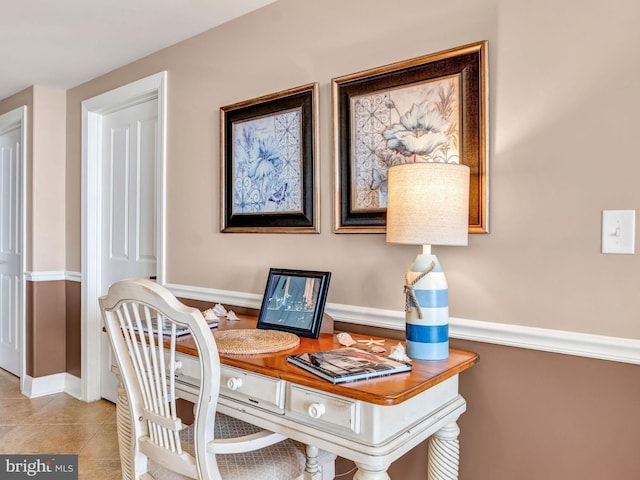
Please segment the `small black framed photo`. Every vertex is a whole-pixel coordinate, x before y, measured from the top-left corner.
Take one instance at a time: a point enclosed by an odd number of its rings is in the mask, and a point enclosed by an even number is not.
[[[270,268],[257,326],[260,329],[268,329],[284,331],[296,334],[300,336],[317,339],[319,335],[326,301],[331,273],[329,272],[311,271]]]

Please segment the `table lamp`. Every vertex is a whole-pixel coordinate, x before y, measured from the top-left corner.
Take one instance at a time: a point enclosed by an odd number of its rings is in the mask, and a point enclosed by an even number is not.
[[[448,287],[444,273],[436,256],[431,253],[431,245],[468,245],[468,213],[470,170],[468,166],[460,164],[420,162],[393,166],[388,169],[388,197],[386,227],[386,242],[393,243],[423,245],[423,249],[405,274],[405,287],[406,301],[405,306],[407,355],[415,359],[434,360],[447,359],[449,350],[448,331]]]

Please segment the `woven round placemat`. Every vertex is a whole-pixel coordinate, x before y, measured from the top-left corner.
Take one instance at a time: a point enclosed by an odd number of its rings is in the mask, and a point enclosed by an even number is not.
[[[219,352],[229,354],[250,354],[271,353],[296,347],[301,342],[297,335],[286,332],[271,330],[249,329],[233,329],[213,332]]]

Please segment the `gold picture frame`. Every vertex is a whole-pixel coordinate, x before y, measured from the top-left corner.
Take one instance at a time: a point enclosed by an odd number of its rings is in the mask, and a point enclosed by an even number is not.
[[[318,147],[317,142],[317,109],[318,83],[311,83],[297,87],[222,107],[220,111],[221,177],[221,231],[225,233],[319,233]]]
[[[488,126],[487,99],[488,41],[475,43],[332,79],[333,120],[335,172],[334,229],[335,233],[384,233],[386,229],[386,175],[389,167],[396,164],[420,161],[463,163],[470,166],[469,233],[488,233]]]

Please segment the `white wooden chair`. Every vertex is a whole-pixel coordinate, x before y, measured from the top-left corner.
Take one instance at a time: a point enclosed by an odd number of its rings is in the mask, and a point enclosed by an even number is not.
[[[215,341],[200,311],[182,304],[168,290],[149,280],[132,279],[113,283],[107,294],[99,300],[107,332],[116,358],[120,381],[117,409],[118,436],[122,463],[123,480],[185,478],[225,480],[275,480],[332,478],[335,455],[320,451],[316,458],[305,455],[305,446],[280,435],[216,412],[220,378],[220,361]],[[193,426],[184,426],[176,410],[175,372],[178,367],[175,355],[176,331],[188,326],[195,341],[200,361],[201,384],[198,399],[195,405]],[[167,332],[158,342],[158,328]],[[319,450],[311,446],[306,452],[314,454]]]

